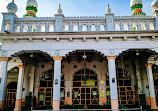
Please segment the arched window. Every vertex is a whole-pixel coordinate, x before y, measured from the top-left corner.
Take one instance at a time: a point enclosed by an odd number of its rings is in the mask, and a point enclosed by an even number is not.
[[[41,32],[45,32],[45,25],[43,23],[41,26]]]
[[[64,29],[65,32],[68,32],[69,30],[69,24],[65,24]]]
[[[116,31],[120,31],[120,24],[119,23],[115,23],[115,29]]]
[[[37,32],[37,25],[32,25],[32,32]]]
[[[49,26],[49,32],[54,32],[54,26],[55,25],[51,24]]]
[[[96,31],[96,26],[93,24],[91,27],[91,31]]]
[[[137,24],[135,23],[132,24],[132,29],[133,31],[137,30]]]
[[[28,32],[28,25],[24,25],[23,30],[23,32]]]
[[[145,23],[141,23],[141,30],[146,30],[146,26]]]
[[[105,28],[103,24],[101,24],[100,27],[100,31],[105,31]]]
[[[154,30],[154,28],[155,28],[153,23],[149,23],[149,28],[150,30]]]
[[[128,23],[124,23],[123,25],[123,29],[126,31],[129,30],[128,27]]]
[[[87,31],[87,26],[84,24],[82,27],[82,31]]]
[[[78,31],[79,30],[78,27],[78,23],[74,23],[73,26],[73,31]]]
[[[20,26],[18,24],[15,28],[15,32],[20,32]]]
[[[5,30],[10,30],[10,23],[6,23],[5,28]]]

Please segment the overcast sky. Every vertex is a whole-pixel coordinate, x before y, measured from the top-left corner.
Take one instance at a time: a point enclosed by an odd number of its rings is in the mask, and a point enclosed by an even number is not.
[[[105,12],[106,12],[107,4],[110,3],[110,7],[112,8],[112,12],[115,13],[115,16],[129,16],[133,13],[132,12],[130,9],[130,0],[36,0],[38,3],[38,11],[37,16],[40,17],[53,17],[56,12],[60,3],[63,10],[64,15],[67,16],[104,16]],[[26,10],[25,9],[27,0],[15,0],[15,4],[16,3],[18,7],[18,11],[17,13],[18,17],[23,17],[23,16],[26,12]],[[143,7],[144,5],[143,11],[149,16],[150,16],[152,12],[151,8],[151,4],[153,0],[143,0]],[[6,9],[7,4],[11,2],[13,0],[0,0],[0,12],[4,12],[8,11]],[[2,14],[0,14],[0,26],[1,28],[2,18]]]

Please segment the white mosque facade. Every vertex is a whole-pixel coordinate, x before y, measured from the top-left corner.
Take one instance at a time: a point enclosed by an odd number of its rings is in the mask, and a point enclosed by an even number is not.
[[[142,10],[143,7],[142,0],[131,0],[130,5],[131,9],[133,12],[131,16],[115,16],[109,5],[104,16],[91,16],[69,17],[65,16],[60,5],[54,17],[37,17],[36,14],[38,11],[38,3],[34,0],[28,0],[26,7],[27,13],[20,19],[16,14],[18,8],[13,0],[7,7],[8,12],[1,13],[3,16],[2,27],[0,35],[0,40],[2,44],[0,51],[0,110],[4,110],[6,108],[14,109],[14,111],[20,111],[24,108],[43,109],[51,109],[55,110],[76,108],[77,109],[98,109],[103,108],[118,109],[122,107],[134,108],[145,107],[147,106],[152,109],[158,109],[157,105],[158,101],[158,20],[158,0],[154,0],[151,6],[153,12],[151,16],[147,16]]]

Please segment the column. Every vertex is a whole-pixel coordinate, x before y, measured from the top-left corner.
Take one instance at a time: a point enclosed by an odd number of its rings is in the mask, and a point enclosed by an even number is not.
[[[156,98],[154,84],[153,76],[152,69],[152,63],[148,63],[144,66],[146,66],[148,79],[149,86],[150,98],[151,105],[151,109],[158,109],[156,102]]]
[[[151,104],[150,100],[149,87],[147,75],[145,70],[143,70],[143,90],[146,97],[146,103],[149,107]]]
[[[105,89],[106,84],[105,79],[104,81],[102,77],[102,80],[99,81],[99,105],[106,105],[106,87]]]
[[[136,74],[138,86],[138,93],[141,94],[142,94],[142,88],[141,79],[139,67],[139,63],[137,59],[135,62],[136,66]]]
[[[32,97],[33,95],[34,83],[34,78],[35,72],[35,68],[36,67],[32,66],[31,71],[30,80],[30,84],[29,91],[31,94]]]
[[[66,92],[65,95],[65,101],[66,105],[72,105],[72,90],[73,82],[71,81],[65,81]]]
[[[24,70],[25,66],[24,65],[20,65],[18,66],[19,70],[18,81],[17,88],[16,97],[16,101],[14,111],[21,111],[22,99],[22,94],[23,84],[24,74]]]
[[[1,60],[0,65],[0,110],[3,110],[4,101],[5,97],[6,86],[7,74],[7,69],[9,58],[7,57],[0,57],[0,62]]]
[[[116,69],[115,62],[116,56],[107,56],[108,64],[109,78],[110,91],[111,105],[111,109],[118,109],[119,108],[118,99],[117,83],[116,74]]]
[[[53,89],[53,110],[59,110],[60,108],[60,93],[61,79],[61,61],[63,57],[59,56],[55,56],[53,57],[54,61],[54,74]]]

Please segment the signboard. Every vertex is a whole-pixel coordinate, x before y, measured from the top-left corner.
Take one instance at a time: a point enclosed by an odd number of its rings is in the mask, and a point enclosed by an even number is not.
[[[44,101],[44,94],[39,94],[39,101]]]
[[[88,87],[93,86],[95,86],[95,81],[93,80],[85,80],[87,81],[82,81],[82,85],[83,87],[87,87],[88,85]]]
[[[104,90],[100,90],[100,95],[101,97],[105,97],[105,91]]]
[[[60,92],[60,97],[64,97],[64,92]]]

